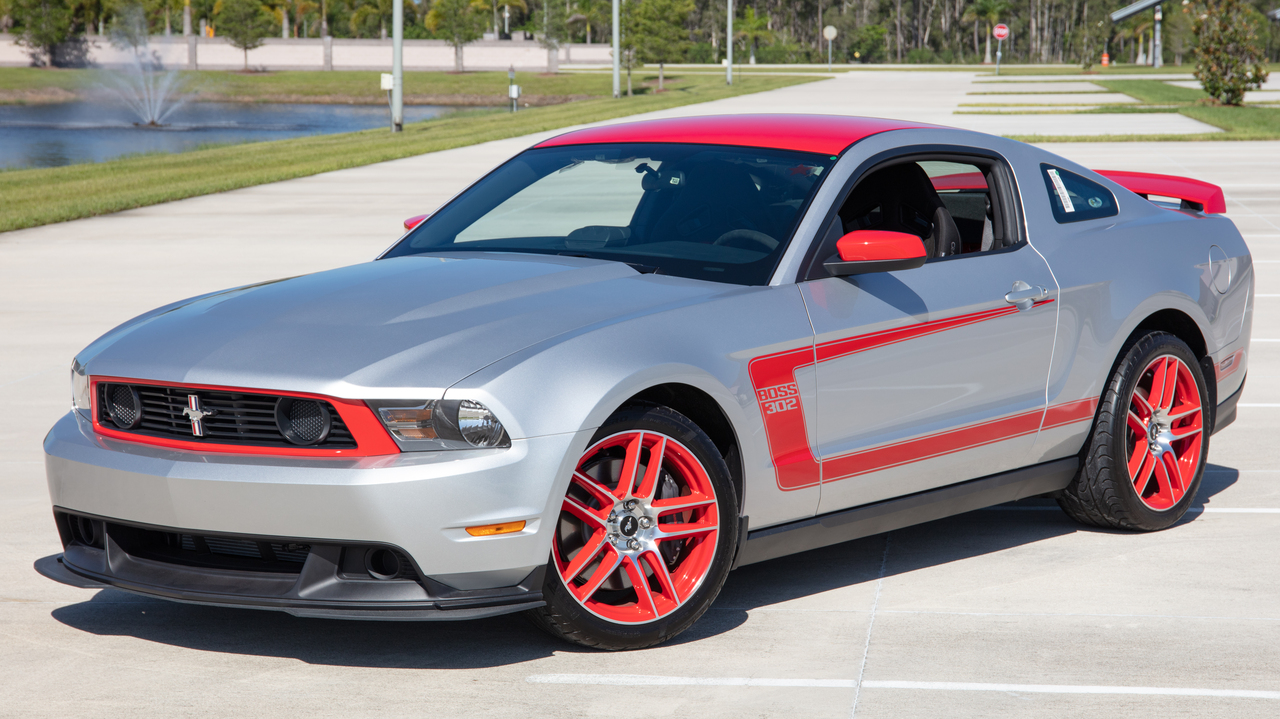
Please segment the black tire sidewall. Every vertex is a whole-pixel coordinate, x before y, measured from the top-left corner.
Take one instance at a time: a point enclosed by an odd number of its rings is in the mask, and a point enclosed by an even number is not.
[[[707,575],[692,597],[671,614],[649,623],[633,625],[611,622],[595,615],[582,606],[564,585],[553,560],[549,562],[543,592],[550,611],[559,617],[557,622],[570,624],[574,641],[606,649],[627,649],[644,647],[663,642],[688,628],[709,608],[723,586],[736,551],[739,517],[737,495],[726,464],[710,438],[693,422],[674,410],[657,406],[630,406],[617,411],[595,433],[588,446],[617,433],[635,430],[651,431],[664,434],[680,442],[694,454],[707,472],[716,493],[719,527],[716,551]]]
[[[1113,410],[1110,417],[1110,446],[1117,483],[1125,486],[1117,495],[1130,515],[1144,529],[1163,529],[1179,521],[1196,498],[1207,462],[1213,409],[1210,405],[1207,385],[1199,361],[1187,345],[1175,336],[1162,332],[1147,335],[1132,346],[1119,367],[1113,382],[1119,404]],[[1126,441],[1128,405],[1133,392],[1147,367],[1158,357],[1167,355],[1174,356],[1188,366],[1197,384],[1202,408],[1202,432],[1200,458],[1194,477],[1183,498],[1168,510],[1154,510],[1143,502],[1129,476]]]

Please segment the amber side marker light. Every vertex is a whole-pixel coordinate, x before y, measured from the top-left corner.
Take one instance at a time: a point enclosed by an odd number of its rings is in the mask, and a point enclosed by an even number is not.
[[[513,533],[521,531],[526,527],[526,520],[520,520],[520,521],[470,527],[466,527],[466,532],[473,536],[488,536]]]

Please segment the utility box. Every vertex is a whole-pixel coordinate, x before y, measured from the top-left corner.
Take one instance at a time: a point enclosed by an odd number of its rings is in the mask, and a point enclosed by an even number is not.
[[[390,91],[394,89],[394,76],[390,73],[381,73],[381,90]]]

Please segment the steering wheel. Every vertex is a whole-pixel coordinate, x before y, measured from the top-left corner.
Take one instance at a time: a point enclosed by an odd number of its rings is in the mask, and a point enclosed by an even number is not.
[[[746,229],[736,229],[723,234],[714,241],[714,245],[731,247],[748,250],[759,251],[762,246],[765,253],[771,252],[778,247],[779,241],[764,233],[758,231]]]

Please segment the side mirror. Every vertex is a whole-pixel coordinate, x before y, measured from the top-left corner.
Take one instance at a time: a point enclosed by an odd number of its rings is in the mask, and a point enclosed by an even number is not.
[[[837,242],[837,254],[824,262],[824,266],[832,276],[842,276],[910,269],[922,266],[927,258],[923,241],[917,236],[906,233],[876,230],[858,230],[842,236]]]
[[[406,219],[403,224],[406,231],[412,230],[424,221],[431,215],[427,214],[423,214]]]

